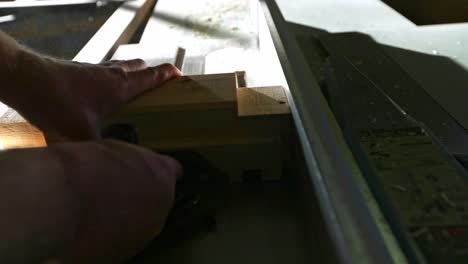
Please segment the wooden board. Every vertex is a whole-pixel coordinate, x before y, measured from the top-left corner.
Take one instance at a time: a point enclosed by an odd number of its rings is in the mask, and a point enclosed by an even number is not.
[[[170,149],[174,148],[195,147],[212,145],[233,144],[233,142],[258,142],[269,137],[275,137],[282,133],[281,127],[289,121],[289,107],[283,87],[279,86],[273,87],[237,88],[236,73],[220,74],[181,77],[168,82],[163,86],[145,93],[129,103],[126,107],[109,118],[105,123],[130,123],[138,127],[142,144],[156,148]],[[282,114],[285,118],[274,116]]]
[[[228,113],[236,113],[236,94],[237,80],[235,72],[227,74],[206,75],[198,76],[187,76],[170,81],[161,87],[148,92],[138,97],[120,112],[113,116],[118,119],[118,115],[129,115],[149,113],[168,112],[176,112],[180,111],[187,112],[187,114],[179,114],[175,113],[164,114],[164,118],[161,121],[171,129],[171,120],[186,117],[190,119],[193,115],[189,112],[199,110],[199,115],[205,120],[210,120],[210,115],[214,123],[216,119],[225,119],[224,116],[234,117],[234,115]],[[16,112],[10,108],[5,114],[0,117],[0,142],[4,149],[34,147],[40,147],[46,145],[43,134],[36,128],[30,124]],[[196,126],[197,122],[187,122],[187,129]],[[218,117],[211,115],[213,109],[217,109]],[[143,123],[153,123],[149,120],[157,119],[157,118],[144,119]],[[130,120],[141,120],[133,115]],[[218,112],[222,109],[228,110],[223,112]]]
[[[235,108],[237,99],[236,97],[237,79],[235,73],[227,73],[225,74],[202,75],[194,76],[186,76],[169,81],[162,86],[143,94],[131,102],[123,109],[123,113],[153,112],[184,111],[208,109],[231,108]]]
[[[139,145],[158,151],[194,151],[202,155],[216,167],[226,172],[232,181],[240,181],[251,174],[260,175],[262,179],[279,179],[290,152],[288,148],[291,128],[289,109],[283,87],[279,86],[273,87],[237,88],[237,73],[220,74],[195,76],[186,76],[169,81],[162,86],[141,95],[105,121],[105,124],[119,123],[132,124],[138,129]],[[0,127],[0,141],[5,148],[38,147],[46,145],[43,134],[24,120],[15,112],[9,111]]]
[[[187,111],[197,109],[209,109],[230,108],[234,111],[236,107],[236,87],[237,83],[235,73],[224,74],[183,77],[169,82],[162,87],[148,92],[137,98],[128,105],[120,114],[142,113],[146,112],[183,111]],[[0,147],[6,149],[21,148],[38,147],[47,146],[43,133],[18,114],[15,110],[10,109],[0,117]]]
[[[237,88],[237,79],[235,73],[194,76],[187,76],[169,81],[163,86],[145,93],[138,97],[121,110],[108,119],[105,123],[128,123],[135,124],[138,128],[142,145],[158,149],[174,149],[210,147],[245,144],[249,145],[262,144],[271,139],[284,135],[290,121],[289,106],[282,87]],[[43,134],[11,109],[0,118],[0,143],[7,149],[13,148],[38,147],[46,145]]]
[[[132,124],[138,129],[140,145],[159,151],[194,151],[200,154],[216,167],[227,173],[232,181],[241,181],[252,173],[257,174],[263,179],[278,180],[281,176],[283,167],[290,156],[288,146],[289,139],[291,135],[291,119],[289,113],[289,107],[283,87],[279,86],[271,87],[237,88],[237,77],[236,73],[188,76],[173,80],[160,87],[140,96],[106,122]]]

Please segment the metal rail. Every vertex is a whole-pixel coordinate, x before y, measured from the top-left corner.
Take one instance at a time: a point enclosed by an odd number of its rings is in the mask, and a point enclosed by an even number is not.
[[[328,230],[334,244],[336,252],[341,263],[394,263],[394,258],[384,242],[383,236],[371,214],[358,184],[356,175],[357,165],[347,146],[336,122],[316,81],[309,70],[307,64],[297,46],[295,37],[291,34],[275,0],[260,0],[279,57],[288,82],[288,94],[295,123],[297,128],[310,175],[310,179],[315,189]]]

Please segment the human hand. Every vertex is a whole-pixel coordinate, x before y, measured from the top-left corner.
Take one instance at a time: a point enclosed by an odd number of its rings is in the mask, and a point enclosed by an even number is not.
[[[114,141],[105,141],[98,143],[90,143],[71,145],[64,145],[56,148],[60,156],[64,158],[67,170],[79,169],[77,175],[69,175],[68,180],[81,198],[82,217],[75,236],[63,256],[65,263],[88,263],[92,262],[101,263],[116,263],[134,255],[159,234],[163,227],[167,216],[173,204],[176,179],[182,172],[180,164],[173,159],[136,146]],[[69,157],[73,162],[66,163]]]
[[[137,146],[115,141],[106,140],[90,142],[68,143],[58,143],[47,148],[27,149],[8,151],[0,155],[0,192],[2,196],[0,207],[5,214],[0,220],[0,232],[3,238],[0,242],[0,260],[9,263],[34,263],[47,258],[57,259],[61,263],[120,263],[138,252],[161,231],[173,201],[176,178],[181,172],[179,164],[169,157],[161,155]]]
[[[99,138],[99,124],[102,119],[139,94],[149,89],[155,88],[170,79],[181,76],[181,72],[172,65],[166,64],[155,67],[148,67],[144,61],[138,59],[127,61],[111,61],[97,65],[73,62],[44,58],[28,53],[24,53],[18,58],[17,74],[8,85],[17,88],[9,90],[2,98],[5,102],[15,109],[29,121],[43,131],[48,142],[53,142],[69,140],[86,140]]]

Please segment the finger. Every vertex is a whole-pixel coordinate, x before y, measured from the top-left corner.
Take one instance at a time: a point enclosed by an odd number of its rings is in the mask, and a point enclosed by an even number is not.
[[[121,61],[116,64],[120,66],[125,70],[123,71],[130,72],[137,71],[146,69],[148,66],[144,60],[140,59],[132,59],[134,60]]]
[[[149,67],[143,70],[131,72],[129,72],[127,76],[128,80],[128,84],[125,91],[123,91],[124,99],[128,100],[145,91],[159,86],[165,82],[169,80],[182,75],[182,73],[174,66],[170,64],[165,64],[154,67]]]
[[[105,66],[111,66],[116,64],[122,62],[122,60],[108,60],[110,61],[105,61],[98,64],[98,65]]]

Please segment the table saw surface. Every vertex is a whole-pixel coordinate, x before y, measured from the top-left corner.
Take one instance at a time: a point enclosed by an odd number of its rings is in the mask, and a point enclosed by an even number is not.
[[[468,126],[468,117],[465,104],[468,93],[465,83],[468,83],[468,55],[465,50],[468,45],[468,23],[418,26],[414,23],[381,1],[375,0],[300,0],[294,1],[276,0],[281,12],[287,22],[284,29],[298,34],[322,34],[354,31],[368,34],[382,45],[386,53],[402,67],[422,88],[432,98],[466,130]],[[183,69],[194,74],[241,70],[255,73],[258,78],[250,80],[251,84],[274,85],[282,84],[285,80],[277,56],[269,56],[274,48],[262,34],[266,24],[262,24],[258,8],[249,0],[241,1],[222,0],[218,1],[200,0],[160,0],[143,34],[140,44],[122,46],[116,53],[113,59],[124,59],[137,56],[149,60],[151,64],[172,61],[178,45],[187,49],[188,64],[191,68]],[[361,189],[374,218],[379,220],[379,228],[382,233],[388,232],[384,242],[390,249],[394,261],[401,262],[405,260],[383,220],[369,191],[358,177]],[[451,131],[448,127],[439,141],[447,144],[452,153],[468,153],[467,141],[456,142],[450,135]],[[359,259],[364,252],[357,247],[353,258]],[[339,192],[339,188],[330,185],[325,188],[332,192]],[[335,198],[331,197],[332,203],[338,203],[342,197]],[[434,120],[442,127],[446,120]],[[343,207],[338,204],[337,208],[350,209]],[[339,228],[350,228],[345,225]],[[344,213],[341,217],[347,218]],[[264,64],[255,63],[259,61]],[[332,181],[339,179],[328,179]]]

